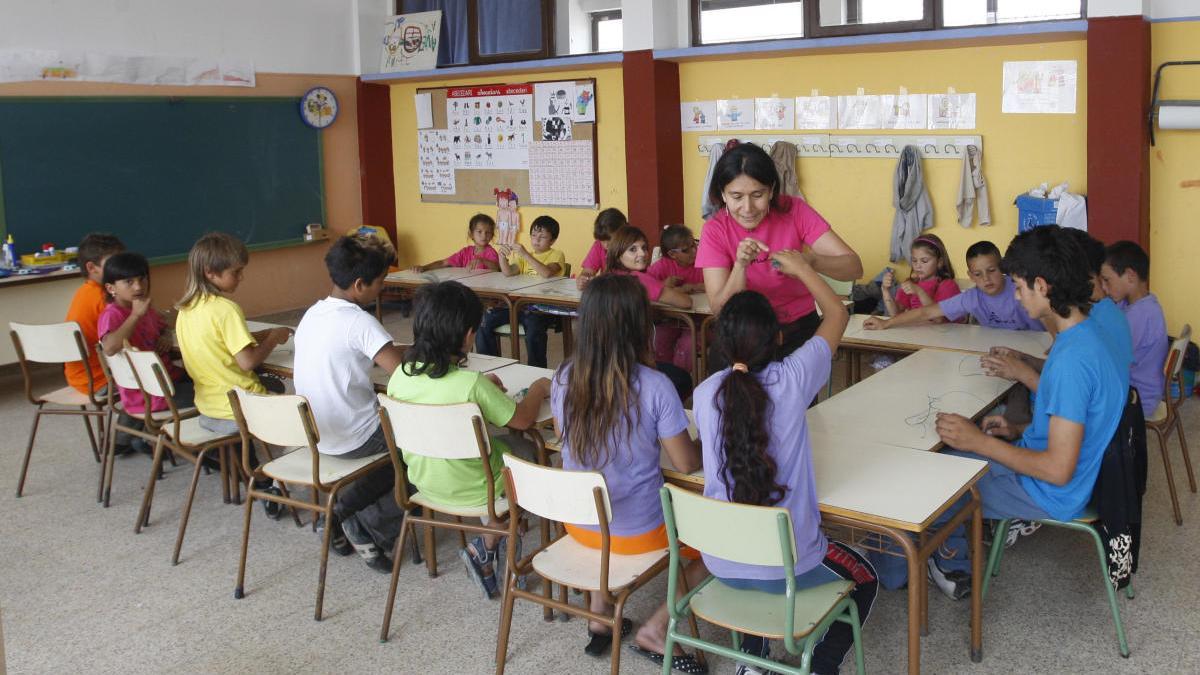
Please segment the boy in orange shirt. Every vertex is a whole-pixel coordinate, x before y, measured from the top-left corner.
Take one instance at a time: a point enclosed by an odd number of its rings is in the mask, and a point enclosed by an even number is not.
[[[115,236],[105,233],[92,233],[85,236],[78,246],[78,262],[85,281],[73,297],[64,321],[75,321],[80,327],[87,351],[94,387],[97,392],[102,392],[107,384],[95,350],[98,339],[98,319],[105,306],[105,293],[102,283],[104,262],[113,254],[124,251],[126,246]],[[88,394],[87,370],[83,361],[65,363],[64,374],[69,384],[82,393]]]

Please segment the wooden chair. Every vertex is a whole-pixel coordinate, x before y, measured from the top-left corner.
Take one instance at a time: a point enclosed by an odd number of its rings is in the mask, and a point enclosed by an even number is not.
[[[172,565],[178,564],[180,552],[192,506],[199,477],[210,452],[216,450],[221,475],[224,501],[229,504],[231,490],[236,489],[230,462],[226,461],[232,446],[240,440],[240,434],[220,434],[200,427],[198,411],[185,412],[178,409],[173,399],[174,387],[157,353],[150,351],[134,351],[126,350],[125,354],[145,397],[158,396],[167,400],[169,416],[164,416],[160,423],[152,418],[148,421],[155,426],[156,435],[152,467],[146,486],[134,529],[135,534],[149,524],[150,510],[158,477],[161,473],[164,447],[174,456],[182,458],[192,463],[194,468],[187,497],[182,512],[176,541],[172,557]]]
[[[809,673],[813,648],[832,623],[839,620],[852,626],[856,671],[861,675],[865,669],[858,608],[849,595],[854,585],[848,581],[839,581],[799,590],[794,587],[795,545],[791,516],[785,508],[752,506],[711,499],[669,484],[660,490],[670,549],[669,589],[682,574],[681,543],[714,556],[742,563],[782,567],[787,592],[781,595],[733,588],[710,576],[679,600],[668,599],[670,617],[664,651],[669,654],[677,642],[776,672],[800,674]],[[788,653],[802,655],[799,668],[739,651],[739,632],[782,640]],[[732,632],[732,647],[722,646],[679,631],[679,619],[692,614]],[[669,662],[662,673],[669,673]]]
[[[1157,437],[1163,461],[1176,524],[1182,525],[1181,511],[1174,483],[1172,469],[1166,445],[1167,440],[1173,429],[1177,432],[1191,492],[1196,494],[1197,486],[1190,459],[1183,427],[1178,410],[1186,394],[1182,378],[1182,365],[1185,352],[1191,336],[1191,326],[1185,323],[1180,336],[1172,342],[1164,367],[1165,372],[1163,396],[1156,409],[1146,418],[1146,427],[1155,433]],[[1177,396],[1173,396],[1171,390],[1172,382],[1177,385]]]
[[[242,443],[241,464],[246,483],[243,535],[234,598],[244,598],[244,581],[251,519],[255,500],[265,500],[313,512],[315,521],[317,514],[323,514],[327,525],[322,542],[320,567],[314,618],[319,622],[322,618],[323,601],[334,508],[339,491],[365,474],[383,467],[389,461],[385,453],[354,459],[342,459],[335,456],[321,456],[317,449],[319,434],[307,400],[300,395],[267,395],[250,393],[238,388],[229,392],[229,400],[239,427]],[[324,505],[301,501],[290,497],[285,490],[282,496],[254,488],[255,479],[273,479],[280,484],[300,485],[327,495]],[[253,469],[250,460],[254,438],[265,444],[296,449]]]
[[[569,471],[541,466],[506,454],[504,476],[513,514],[508,541],[506,586],[496,655],[497,675],[504,673],[515,599],[530,600],[544,607],[606,624],[612,629],[611,674],[619,673],[621,628],[625,605],[630,595],[660,574],[668,564],[667,549],[635,555],[623,555],[610,552],[609,523],[611,519],[611,506],[604,477],[598,472]],[[516,521],[523,510],[553,522],[599,526],[602,544],[601,550],[586,547],[565,533],[518,560],[516,545]],[[613,605],[613,615],[595,614],[587,607],[574,606],[562,599],[551,599],[550,583],[601,595]],[[516,577],[536,572],[544,581],[541,595],[517,588]]]
[[[490,462],[491,445],[480,410],[476,404],[427,405],[403,402],[379,393],[380,415],[388,448],[396,473],[395,500],[406,514],[393,553],[393,569],[380,640],[387,642],[396,592],[404,542],[410,531],[417,525],[425,526],[425,560],[430,577],[437,577],[435,527],[458,531],[461,546],[466,547],[465,533],[504,535],[509,531],[501,521],[509,512],[509,500],[495,495],[495,481]],[[401,452],[447,460],[477,459],[481,461],[488,498],[485,504],[465,507],[440,503],[419,492],[408,493],[407,469]],[[464,523],[463,518],[487,519],[488,525]],[[454,517],[453,521],[436,519],[439,512]],[[412,513],[417,506],[421,508],[420,516]]]
[[[35,395],[29,363],[48,363],[61,364],[77,361],[84,362],[89,391],[94,392],[95,386],[81,330],[75,321],[55,324],[33,325],[10,322],[10,334],[24,380],[26,397],[36,408],[20,473],[16,494],[18,498],[22,496],[32,451],[41,417],[45,415],[67,415],[80,416],[84,423],[95,461],[101,463],[97,437],[91,425],[91,418],[96,417],[99,436],[104,437],[104,405],[93,393],[83,394],[70,385]]]
[[[106,419],[105,425],[108,432],[104,442],[103,466],[96,501],[102,502],[105,508],[109,508],[113,476],[115,469],[115,446],[117,433],[122,432],[141,438],[151,444],[156,443],[160,424],[172,418],[169,410],[151,412],[148,402],[142,413],[127,413],[117,390],[122,388],[140,391],[141,386],[123,350],[112,357],[106,356],[101,345],[97,344],[96,348],[102,370],[110,385],[106,391],[105,400]],[[120,423],[121,414],[151,418],[148,422],[144,420],[141,427],[128,426]],[[192,413],[194,408],[181,409],[182,414]]]

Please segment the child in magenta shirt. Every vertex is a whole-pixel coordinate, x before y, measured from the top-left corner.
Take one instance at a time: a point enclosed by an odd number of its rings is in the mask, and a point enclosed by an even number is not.
[[[629,225],[626,216],[617,208],[608,208],[601,211],[595,219],[593,233],[595,241],[582,262],[581,268],[576,277],[578,288],[582,290],[589,280],[605,269],[606,253],[606,245],[613,233],[622,227]]]
[[[691,307],[691,299],[689,295],[648,273],[650,254],[647,238],[641,231],[629,224],[615,231],[610,239],[607,251],[606,266],[610,273],[623,273],[632,275],[640,281],[645,288],[651,301],[686,309]]]
[[[667,286],[688,294],[704,292],[703,271],[695,266],[697,243],[691,230],[683,225],[671,225],[664,228],[661,238],[662,257],[648,268],[647,273]],[[676,322],[667,321],[656,324],[654,346],[656,361],[669,362],[689,372],[693,369],[694,357],[694,346],[691,331]]]
[[[105,356],[112,357],[118,354],[126,344],[140,351],[156,351],[166,366],[168,375],[175,383],[175,401],[178,408],[191,407],[193,397],[191,381],[169,358],[171,343],[167,322],[151,304],[148,262],[144,256],[130,252],[121,252],[111,256],[106,260],[103,271],[103,287],[111,301],[100,314],[98,321],[98,333]],[[145,403],[141,390],[118,388],[122,404],[126,412],[132,415],[141,415],[145,410]],[[160,411],[168,408],[166,400],[160,397],[152,397],[150,411]]]
[[[448,267],[465,268],[469,270],[484,269],[491,271],[499,271],[499,257],[497,252],[490,244],[495,234],[496,222],[488,215],[478,212],[469,221],[468,233],[473,243],[461,249],[447,258],[422,265],[412,266],[411,271],[418,273]]]
[[[936,235],[928,234],[915,239],[910,250],[912,273],[909,279],[901,283],[901,288],[893,300],[891,291],[894,284],[894,273],[890,270],[883,276],[882,285],[885,305],[890,316],[896,316],[906,311],[935,304],[959,294],[960,290],[955,280],[954,269],[942,241]],[[945,317],[930,321],[934,323],[945,323]]]

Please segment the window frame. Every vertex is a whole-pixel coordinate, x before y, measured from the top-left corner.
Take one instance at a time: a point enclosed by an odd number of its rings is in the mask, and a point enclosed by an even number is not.
[[[805,38],[843,37],[882,33],[914,32],[933,30],[939,25],[941,18],[941,4],[946,0],[922,0],[924,17],[918,20],[830,26],[822,26],[820,20],[820,0],[805,0],[803,7],[806,27]],[[846,13],[856,18],[861,14],[861,0],[845,0],[852,9]]]
[[[521,52],[510,52],[499,54],[481,54],[478,46],[479,28],[478,3],[485,0],[468,0],[467,7],[468,59],[466,63],[459,63],[435,66],[439,69],[450,69],[468,66],[526,61],[553,58],[555,47],[554,25],[555,19],[555,0],[540,0],[542,24],[542,42],[539,49]],[[404,0],[395,0],[393,6],[394,14],[404,14]]]
[[[620,19],[623,21],[622,10],[618,9],[602,10],[589,13],[590,32],[591,36],[590,49],[588,53],[592,54],[607,53],[615,53],[622,50],[599,51],[599,25],[602,21],[606,21]]]

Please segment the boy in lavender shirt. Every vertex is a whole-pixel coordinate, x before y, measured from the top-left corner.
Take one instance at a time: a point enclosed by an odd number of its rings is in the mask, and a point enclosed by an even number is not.
[[[1105,292],[1124,312],[1128,322],[1133,345],[1133,360],[1130,371],[1130,380],[1139,392],[1145,417],[1150,418],[1161,402],[1164,388],[1164,365],[1168,350],[1168,345],[1164,313],[1156,297],[1148,289],[1150,260],[1144,250],[1136,243],[1129,241],[1119,241],[1106,248],[1106,258],[1100,274]]]
[[[1001,253],[991,241],[978,241],[968,248],[966,255],[969,274],[976,287],[936,303],[889,318],[881,317],[870,317],[864,323],[864,329],[884,329],[909,325],[925,324],[943,317],[951,321],[957,321],[968,315],[972,316],[983,326],[995,328],[1018,330],[1045,330],[1041,323],[1029,317],[1016,300],[1013,282],[1000,269]]]

